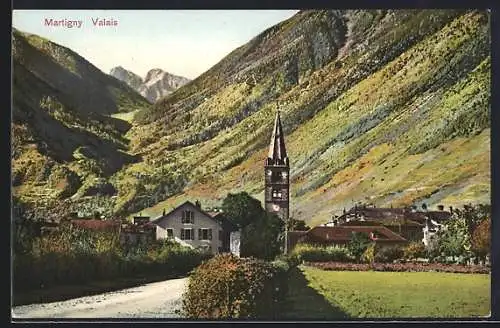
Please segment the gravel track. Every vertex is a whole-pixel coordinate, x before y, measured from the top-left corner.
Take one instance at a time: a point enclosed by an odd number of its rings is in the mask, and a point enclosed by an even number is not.
[[[186,287],[188,278],[181,278],[152,283],[132,288],[90,296],[73,299],[65,301],[41,304],[35,304],[12,307],[12,318],[135,318],[177,318],[181,316],[174,311],[181,309],[182,303],[182,294]]]

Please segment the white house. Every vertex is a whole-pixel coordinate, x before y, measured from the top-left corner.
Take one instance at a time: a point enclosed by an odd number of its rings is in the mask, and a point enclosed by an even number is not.
[[[214,254],[225,252],[229,252],[229,242],[230,234],[234,227],[228,221],[224,219],[221,212],[206,212],[196,205],[188,201],[185,202],[168,213],[166,213],[152,221],[156,226],[156,238],[159,239],[171,238],[184,245],[195,248],[201,248]]]

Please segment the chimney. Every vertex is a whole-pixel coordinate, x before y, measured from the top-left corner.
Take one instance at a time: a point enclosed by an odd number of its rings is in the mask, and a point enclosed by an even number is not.
[[[444,206],[443,205],[439,205],[437,206],[439,211],[443,211],[444,210]]]
[[[167,210],[163,209],[163,213],[162,216],[165,216],[166,215],[166,211]]]
[[[453,208],[451,205],[449,208],[451,214],[453,214]]]

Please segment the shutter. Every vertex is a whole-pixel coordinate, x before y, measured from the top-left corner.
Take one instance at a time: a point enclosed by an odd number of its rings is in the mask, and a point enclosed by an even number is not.
[[[194,212],[190,212],[190,223],[193,224],[194,224]]]
[[[184,240],[185,238],[185,229],[181,229],[181,240]]]
[[[208,239],[211,240],[212,240],[212,229],[209,229],[208,232]]]
[[[196,239],[194,237],[194,229],[190,229],[191,231],[191,240],[192,240]]]
[[[200,229],[202,228],[198,229],[198,240],[201,240],[202,238],[202,229]]]

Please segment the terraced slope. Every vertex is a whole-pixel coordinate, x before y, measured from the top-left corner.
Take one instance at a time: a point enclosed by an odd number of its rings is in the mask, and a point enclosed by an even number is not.
[[[51,203],[51,200],[62,200],[74,195],[78,196],[93,195],[92,187],[105,185],[105,179],[120,169],[124,164],[136,162],[139,158],[127,153],[128,141],[124,136],[132,124],[110,117],[115,113],[124,113],[142,108],[148,105],[145,99],[123,83],[105,74],[71,50],[34,35],[30,35],[14,30],[12,37],[13,47],[13,111],[12,134],[12,158],[14,195],[19,196],[25,202]]]
[[[199,199],[204,206],[217,205],[227,193],[245,190],[262,200],[263,182],[263,165],[277,106],[281,109],[291,168],[291,211],[293,216],[313,224],[328,220],[332,214],[359,201],[373,203],[379,206],[419,204],[457,206],[470,202],[490,203],[490,41],[489,18],[487,12],[458,10],[327,10],[323,11],[302,11],[293,17],[263,32],[241,47],[236,49],[204,74],[151,106],[139,110],[127,135],[129,154],[142,160],[126,165],[107,179],[117,190],[116,201],[111,204],[115,213],[126,215],[141,211],[154,216],[186,199]]]
[[[488,17],[485,12],[437,10],[364,11],[305,11],[266,31],[233,52],[203,75],[138,115],[141,124],[131,130],[132,147],[146,159],[143,163],[130,166],[116,176],[124,183],[122,199],[136,199],[141,195],[153,195],[136,208],[153,215],[187,198],[197,198],[209,205],[216,205],[229,191],[246,190],[262,199],[262,166],[278,101],[281,109],[292,170],[292,215],[314,224],[329,219],[333,213],[358,201],[369,202],[382,206],[426,203],[460,206],[465,202],[489,202],[490,192],[489,98],[490,94],[490,41]],[[162,199],[167,200],[147,209]],[[145,186],[138,192],[137,185]],[[172,191],[164,188],[174,185]]]

